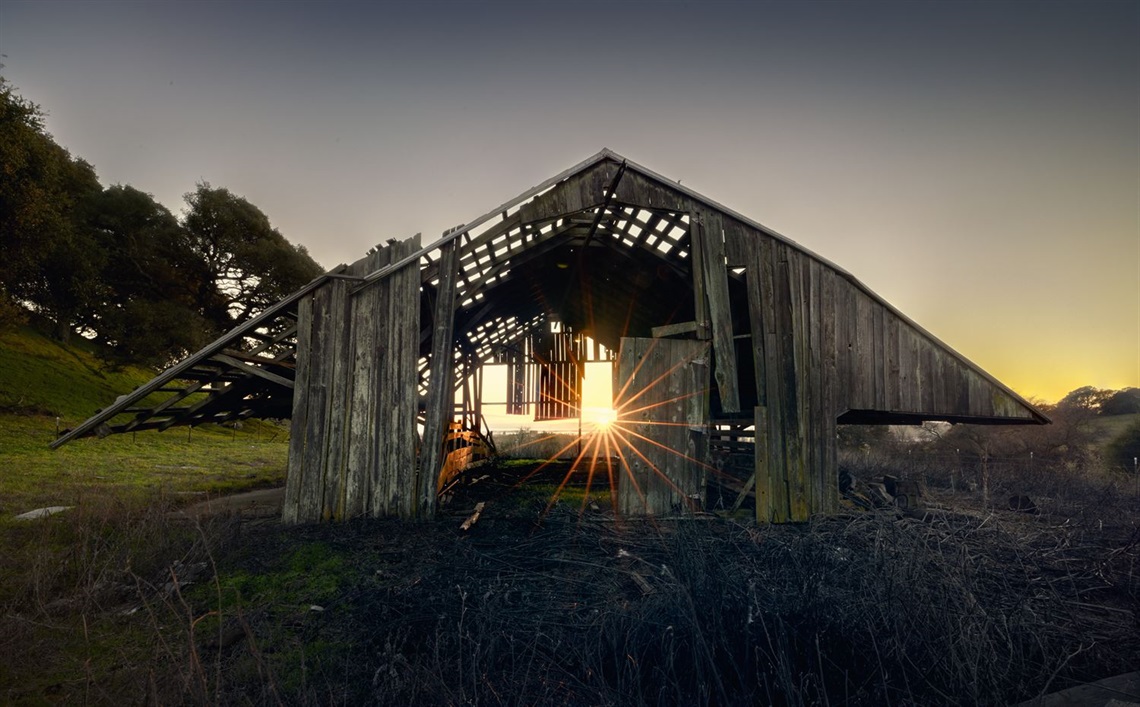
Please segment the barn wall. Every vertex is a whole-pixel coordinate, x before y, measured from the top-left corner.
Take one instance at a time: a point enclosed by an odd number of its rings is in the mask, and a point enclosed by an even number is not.
[[[284,515],[285,522],[312,522],[363,516],[412,518],[415,512],[416,396],[407,393],[416,389],[419,330],[419,298],[420,278],[418,268],[410,266],[353,294],[354,282],[340,279],[330,282],[299,302],[297,365]],[[345,275],[365,275],[419,250],[419,237],[381,248],[345,269]]]
[[[1034,420],[1032,411],[973,367],[856,285],[849,277],[787,243],[737,223],[724,229],[730,265],[745,267],[759,407],[755,414],[767,431],[766,447],[758,452],[757,468],[764,467],[770,480],[768,509],[758,507],[758,519],[777,522],[803,520],[813,513],[833,510],[837,502],[837,466],[834,442],[837,416],[849,410],[870,410],[913,415]]]
[[[819,263],[771,238],[758,238],[731,245],[739,262],[745,268],[758,404],[754,414],[757,426],[757,517],[763,522],[805,521],[810,515],[833,507],[838,503],[834,451],[836,378],[834,348],[827,345],[835,321],[829,319],[830,280]]]

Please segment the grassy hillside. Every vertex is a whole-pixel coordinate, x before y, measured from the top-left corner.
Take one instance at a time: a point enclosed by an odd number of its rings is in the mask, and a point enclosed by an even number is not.
[[[76,505],[107,497],[144,499],[158,493],[185,494],[236,490],[283,481],[287,447],[287,427],[258,422],[245,423],[239,431],[210,424],[196,429],[176,428],[168,431],[76,440],[53,452],[48,447],[58,430],[74,426],[118,397],[150,379],[156,372],[137,367],[111,368],[101,361],[90,343],[82,340],[73,346],[62,346],[29,326],[0,332],[0,469],[0,523],[20,512],[47,505]]]
[[[1108,444],[1118,437],[1123,434],[1140,421],[1140,414],[1128,414],[1094,418],[1094,427],[1094,441],[1099,451],[1103,451]]]
[[[149,379],[155,372],[135,367],[128,367],[118,370],[108,368],[98,359],[90,342],[80,339],[75,346],[64,346],[43,335],[29,325],[17,329],[0,331],[0,414],[14,414],[58,416],[69,422],[82,420],[115,398]]]

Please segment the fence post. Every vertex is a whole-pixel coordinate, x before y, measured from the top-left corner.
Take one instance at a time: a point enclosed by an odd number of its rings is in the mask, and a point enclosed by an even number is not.
[[[952,492],[956,492],[956,475],[961,477],[961,465],[960,448],[956,448],[956,460],[954,468],[951,469],[950,476],[950,484]]]
[[[988,452],[983,452],[981,460],[982,462],[982,485],[983,505],[989,506],[989,457]]]

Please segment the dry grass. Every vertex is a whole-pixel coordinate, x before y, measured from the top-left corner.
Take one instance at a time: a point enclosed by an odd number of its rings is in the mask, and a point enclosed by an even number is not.
[[[935,500],[957,509],[914,517],[891,511],[818,518],[803,526],[762,527],[710,518],[615,523],[605,503],[592,510],[573,498],[556,504],[492,502],[469,534],[457,530],[463,508],[435,523],[359,522],[330,526],[287,527],[217,518],[200,527],[173,520],[164,506],[94,509],[21,527],[26,565],[0,618],[0,699],[9,702],[336,704],[1006,704],[1069,685],[1131,670],[1140,651],[1140,541],[1137,499],[1099,475],[1076,475],[1063,483],[1040,481],[1043,514],[1029,515],[986,507],[975,493],[932,487]]]

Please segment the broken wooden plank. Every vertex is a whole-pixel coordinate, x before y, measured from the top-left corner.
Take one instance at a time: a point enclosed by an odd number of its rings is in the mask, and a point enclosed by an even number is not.
[[[739,493],[732,506],[732,511],[738,511],[746,497],[753,492],[754,487],[756,483],[757,475],[756,471],[754,471],[745,484],[743,488]]]
[[[485,506],[485,502],[480,501],[476,505],[473,513],[460,525],[460,530],[467,531],[478,521]]]

